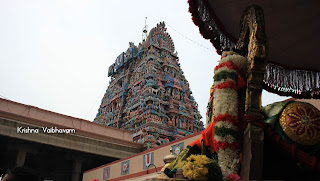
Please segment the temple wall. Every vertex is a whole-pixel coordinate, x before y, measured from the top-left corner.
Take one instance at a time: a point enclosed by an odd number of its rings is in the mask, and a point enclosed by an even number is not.
[[[166,144],[140,153],[127,158],[110,163],[84,172],[83,177],[83,181],[90,181],[97,180],[101,181],[104,180],[103,176],[104,170],[110,169],[108,180],[116,181],[119,180],[144,180],[148,178],[152,178],[157,177],[156,171],[159,173],[161,169],[164,165],[163,159],[165,156],[170,154],[170,148],[179,145],[183,144],[185,148],[189,144],[200,137],[201,132],[199,132],[194,134]],[[144,169],[144,155],[151,154],[149,153],[153,153],[153,164],[158,168],[150,167],[147,175],[147,169]],[[122,163],[128,161],[129,161],[129,171],[127,174],[121,175],[122,168]]]

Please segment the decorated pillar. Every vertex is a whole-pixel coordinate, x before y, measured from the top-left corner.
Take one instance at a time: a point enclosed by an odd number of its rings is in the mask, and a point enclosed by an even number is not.
[[[265,33],[265,29],[264,16],[262,8],[254,5],[247,8],[244,12],[241,22],[241,27],[237,47],[243,55],[247,55],[248,68],[247,77],[246,75],[247,86],[245,104],[245,115],[255,117],[256,121],[261,121],[263,117],[261,110],[261,98],[263,78],[266,65],[266,59],[268,52],[268,45]],[[263,151],[264,132],[262,128],[257,127],[250,123],[248,123],[246,129],[245,127],[243,142],[243,158],[241,168],[241,177],[243,180],[262,179]]]

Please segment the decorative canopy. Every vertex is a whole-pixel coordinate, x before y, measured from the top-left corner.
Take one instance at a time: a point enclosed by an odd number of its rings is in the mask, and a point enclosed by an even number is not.
[[[216,49],[218,54],[221,54],[224,48],[234,47],[237,42],[240,31],[240,23],[242,15],[246,8],[252,5],[260,6],[263,10],[265,23],[265,30],[269,47],[267,62],[269,63],[266,68],[266,73],[264,78],[265,88],[270,91],[275,92],[281,95],[290,95],[296,97],[308,97],[306,93],[316,92],[317,98],[320,85],[320,62],[318,54],[319,50],[318,46],[320,39],[320,1],[316,0],[283,0],[279,1],[275,0],[255,0],[257,1],[245,0],[240,1],[234,0],[225,1],[223,0],[189,0],[190,10],[194,22],[199,28],[200,32],[204,38],[209,39]]]

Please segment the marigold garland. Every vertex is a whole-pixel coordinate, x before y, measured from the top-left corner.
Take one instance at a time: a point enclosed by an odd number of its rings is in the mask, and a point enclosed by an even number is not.
[[[215,116],[214,118],[214,122],[216,123],[222,121],[228,121],[230,123],[237,125],[239,121],[238,120],[238,116],[231,116],[230,114],[224,113],[226,114]]]
[[[227,55],[222,55],[221,60],[220,59],[219,64],[222,64],[226,62],[231,62],[236,65],[236,66],[240,68],[238,69],[236,68],[234,69],[239,71],[239,74],[244,73],[245,73],[244,71],[247,67],[246,61],[245,57],[239,55],[234,52],[230,51],[225,54]]]
[[[237,71],[238,73],[240,69],[237,65],[230,61],[226,62],[224,62],[219,64],[219,65],[215,67],[214,71],[216,71],[221,68],[223,67],[227,67],[229,69],[233,69]]]
[[[206,129],[202,131],[200,138],[190,144],[190,148],[179,157],[170,165],[166,168],[165,173],[172,176],[172,172],[179,168],[179,164],[183,164],[183,175],[190,180],[231,180],[233,181],[241,179],[238,174],[239,168],[239,143],[237,139],[239,138],[239,110],[238,89],[247,86],[240,72],[246,68],[246,59],[242,56],[233,54],[233,52],[224,52],[219,64],[215,69],[214,83],[210,90],[210,101],[208,104],[208,119],[211,122]],[[207,149],[209,149],[214,154],[210,155],[217,160],[209,159],[204,155],[189,155],[197,153],[208,154]],[[187,159],[187,163],[185,160],[188,154],[189,156]]]
[[[237,80],[238,88],[238,89],[246,87],[246,83],[243,77],[238,77],[238,82]]]
[[[235,82],[231,81],[227,81],[222,83],[221,83],[217,85],[214,87],[214,91],[213,92],[217,91],[215,90],[217,89],[221,89],[230,88],[236,90],[238,89]]]
[[[219,121],[221,122],[217,122],[213,124],[213,126],[222,127],[223,127],[235,130],[239,130],[239,128],[238,127],[233,125],[232,123],[231,125],[229,121]]]
[[[214,138],[215,140],[221,142],[232,143],[236,141],[237,141],[236,138],[231,135],[227,135],[223,136],[215,135]]]
[[[213,128],[214,134],[214,138],[211,138],[213,142],[213,152],[216,152],[218,155],[218,163],[220,167],[224,179],[236,180],[241,177],[237,175],[239,168],[239,144],[236,139],[239,137],[238,128],[239,119],[238,118],[238,95],[237,90],[240,88],[245,87],[246,83],[240,73],[240,70],[246,68],[246,59],[239,55],[233,54],[233,52],[224,52],[221,58],[220,63],[215,69],[214,83],[213,98],[215,102],[214,107],[213,118],[214,116],[213,122],[214,126]],[[236,71],[237,75],[234,75]]]
[[[214,148],[214,152],[218,152],[221,148],[222,150],[228,148],[232,148],[234,150],[239,149],[239,145],[238,142],[231,143],[221,142],[215,140],[213,141],[214,145],[213,150]]]
[[[233,89],[226,88],[224,89],[216,89],[215,94],[215,95],[219,95],[214,97],[215,104],[214,105],[214,116],[216,116],[227,113],[228,114],[229,114],[232,116],[238,116],[238,98],[237,91]]]
[[[221,71],[220,72],[215,74],[214,79],[214,81],[220,81],[220,80],[229,78],[235,81],[239,80],[238,79],[238,74],[236,72],[232,72],[224,71],[225,70]]]
[[[190,180],[200,181],[213,180],[219,181],[222,180],[222,174],[220,169],[216,161],[210,159],[204,155],[190,155],[187,159],[186,163],[183,167],[183,175]]]
[[[236,131],[232,129],[228,128],[220,127],[216,127],[214,131],[215,136],[216,135],[224,137],[222,136],[225,136],[230,135],[235,138],[237,139],[239,137],[239,133]]]

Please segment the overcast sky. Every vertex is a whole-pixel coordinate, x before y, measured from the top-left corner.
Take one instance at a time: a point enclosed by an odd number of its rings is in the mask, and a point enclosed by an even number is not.
[[[46,0],[0,0],[0,97],[9,99],[13,101],[72,116],[89,120],[93,120],[98,110],[102,98],[110,79],[107,75],[108,68],[115,60],[117,56],[128,48],[129,42],[133,42],[137,45],[141,40],[142,32],[146,16],[149,31],[161,21],[165,21],[167,29],[173,40],[179,57],[181,66],[196,100],[198,102],[201,115],[205,117],[206,107],[209,97],[209,91],[213,81],[213,70],[220,58],[209,41],[202,38],[197,27],[192,21],[188,8],[187,0],[175,1],[171,0],[153,1],[149,0],[123,1],[74,1],[56,0],[52,1]],[[262,104],[264,105],[287,98],[263,92]]]

